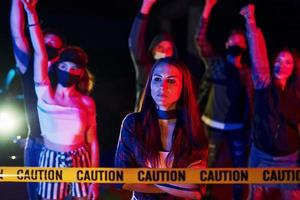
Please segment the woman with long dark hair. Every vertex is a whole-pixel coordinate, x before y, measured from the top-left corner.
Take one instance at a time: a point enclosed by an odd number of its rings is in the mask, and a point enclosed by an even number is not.
[[[279,51],[275,54],[275,58],[272,63],[273,68],[271,71],[268,58],[266,46],[262,32],[256,25],[255,14],[255,6],[251,4],[244,7],[240,12],[246,18],[247,36],[253,65],[252,72],[253,81],[255,89],[254,102],[254,115],[252,123],[252,144],[250,153],[249,164],[250,167],[262,167],[266,168],[275,167],[299,167],[299,158],[300,140],[299,136],[300,112],[300,87],[299,64],[299,56],[290,49],[284,48]],[[299,184],[251,184],[248,199],[262,200],[265,199],[286,199],[293,200],[300,199],[300,189]]]
[[[187,67],[181,62],[173,58],[164,58],[157,61],[154,65],[150,73],[143,95],[142,102],[139,112],[133,113],[126,116],[122,124],[115,160],[115,167],[138,167],[161,168],[202,168],[206,167],[207,151],[207,141],[203,132],[197,103],[193,91],[191,77]],[[205,192],[205,187],[193,184],[173,185],[175,184],[154,184],[150,185],[140,184],[124,184],[121,188],[134,191],[132,199],[175,199],[181,197],[193,199],[200,199]]]

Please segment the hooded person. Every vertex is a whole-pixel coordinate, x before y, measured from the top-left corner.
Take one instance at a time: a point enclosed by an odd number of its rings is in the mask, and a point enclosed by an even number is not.
[[[145,40],[148,23],[149,14],[153,4],[157,1],[153,0],[143,0],[143,3],[139,12],[136,16],[132,26],[128,41],[129,48],[132,60],[135,68],[136,78],[136,94],[135,109],[136,111],[139,107],[141,101],[142,93],[145,86],[148,76],[153,65],[156,60],[166,57],[178,57],[175,43],[173,39],[170,34],[166,33],[162,33],[155,36],[150,45],[147,49]]]
[[[225,54],[217,49],[208,39],[208,28],[210,24],[212,10],[218,1],[212,0],[206,0],[201,16],[195,37],[195,40],[199,55],[205,64],[206,69],[202,83],[201,83],[199,95],[202,114],[201,118],[204,123],[204,128],[209,139],[209,148],[208,167],[223,167],[228,166],[220,158],[227,154],[232,162],[232,167],[247,167],[247,156],[249,136],[249,130],[253,113],[253,95],[254,91],[251,76],[251,71],[249,66],[245,61],[248,45],[244,32],[238,29],[232,30],[225,43],[226,50]],[[233,184],[232,198],[237,200],[242,198],[244,191],[243,185],[237,184]],[[217,198],[213,192],[213,185],[208,185],[207,190],[207,198]],[[224,149],[222,144],[224,144],[229,147]]]
[[[174,41],[172,37],[169,33],[165,32],[163,32],[155,36],[149,46],[149,48],[148,50],[153,59],[156,60],[167,57],[171,57],[178,58],[178,54],[176,46]]]
[[[48,60],[54,62],[56,61],[59,55],[59,53],[66,45],[65,39],[63,35],[58,31],[52,28],[45,28],[44,30],[43,28],[44,42],[45,40],[46,49],[48,57]]]

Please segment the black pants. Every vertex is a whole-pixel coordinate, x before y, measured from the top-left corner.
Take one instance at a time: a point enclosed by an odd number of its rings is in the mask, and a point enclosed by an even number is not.
[[[249,130],[241,129],[228,131],[212,128],[205,125],[205,131],[209,140],[208,157],[208,167],[222,167],[221,163],[217,163],[217,159],[223,152],[221,148],[222,144],[225,143],[229,146],[230,156],[232,163],[232,167],[245,167],[247,166],[249,138]],[[233,187],[233,199],[237,200],[238,199],[242,199],[243,186],[239,184],[235,184]],[[211,193],[211,186],[208,186],[207,190]]]

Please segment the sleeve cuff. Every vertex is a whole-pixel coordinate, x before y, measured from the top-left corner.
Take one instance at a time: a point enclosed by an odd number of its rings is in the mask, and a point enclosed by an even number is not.
[[[137,15],[137,18],[144,20],[147,20],[148,18],[150,16],[139,12]]]

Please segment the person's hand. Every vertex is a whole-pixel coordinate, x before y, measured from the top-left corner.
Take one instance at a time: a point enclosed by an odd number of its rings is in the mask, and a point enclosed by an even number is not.
[[[204,161],[200,160],[198,161],[197,161],[193,163],[192,163],[188,166],[187,167],[187,168],[192,169],[202,169],[206,168],[205,165],[206,167],[205,163],[206,164]]]
[[[150,13],[151,7],[152,9],[153,4],[155,4],[157,0],[143,0],[143,3],[141,9],[141,13],[146,14],[146,15]]]
[[[145,4],[149,4],[152,5],[158,1],[156,0],[143,0],[144,5]]]
[[[90,184],[89,188],[88,199],[91,200],[98,200],[99,198],[99,185],[97,183],[93,183],[91,184]]]
[[[36,9],[36,7],[38,0],[21,0],[22,4],[23,2],[24,9],[25,9],[27,13],[31,13],[35,11]]]
[[[241,8],[243,9],[240,10],[240,14],[245,18],[247,22],[255,22],[255,5],[253,4],[249,4],[247,5]]]
[[[211,11],[217,2],[217,0],[205,0],[205,2],[204,9],[202,13],[202,17],[208,19],[210,17]]]
[[[211,7],[215,6],[215,5],[217,2],[217,0],[206,0],[205,3],[206,6],[210,6]]]

